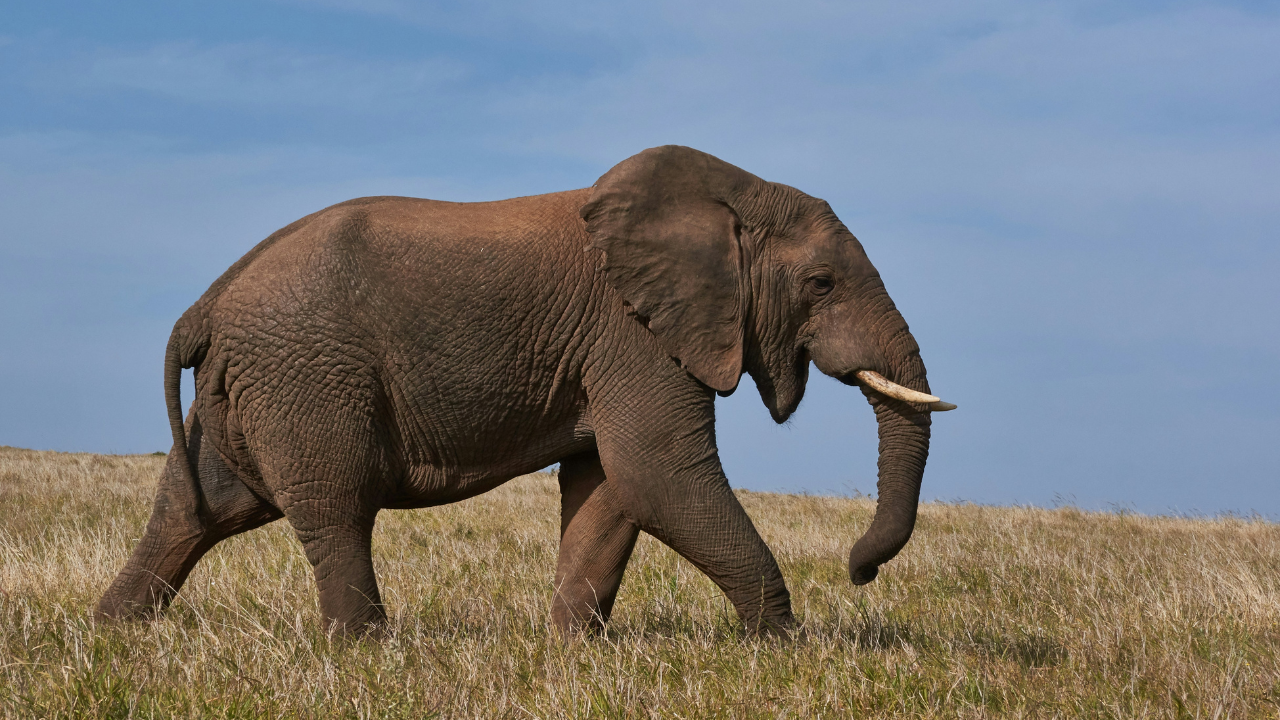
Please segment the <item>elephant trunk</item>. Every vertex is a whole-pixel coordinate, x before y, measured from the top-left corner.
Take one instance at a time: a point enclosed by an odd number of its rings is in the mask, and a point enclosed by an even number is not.
[[[890,398],[864,385],[862,390],[875,409],[879,430],[878,495],[877,508],[871,526],[852,548],[849,557],[850,579],[856,585],[863,585],[875,579],[880,565],[893,558],[908,543],[915,525],[921,482],[928,454],[931,417],[925,406]],[[895,383],[923,393],[929,392],[924,366],[914,339],[904,327],[885,348]]]

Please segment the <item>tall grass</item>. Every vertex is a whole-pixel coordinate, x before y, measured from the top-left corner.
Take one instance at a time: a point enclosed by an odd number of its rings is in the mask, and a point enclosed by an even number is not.
[[[547,622],[559,526],[557,486],[550,476],[528,476],[473,500],[436,509],[382,513],[375,538],[375,562],[391,618],[391,634],[381,642],[330,639],[321,630],[311,571],[284,522],[226,541],[203,560],[166,616],[148,624],[96,625],[89,612],[128,554],[145,523],[163,457],[47,453],[5,448],[0,449],[0,713],[7,717],[963,717],[1275,717],[1280,706],[1280,526],[1256,518],[1180,519],[1082,511],[925,504],[913,540],[871,586],[851,587],[844,568],[848,547],[870,521],[874,505],[867,500],[741,492],[740,497],[783,566],[801,627],[793,641],[744,639],[724,598],[700,573],[653,539],[642,538],[628,572],[606,636],[562,642]]]

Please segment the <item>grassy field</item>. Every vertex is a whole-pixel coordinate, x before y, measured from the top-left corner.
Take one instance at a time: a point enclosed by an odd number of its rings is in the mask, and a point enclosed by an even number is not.
[[[720,593],[694,569],[651,538],[642,538],[628,572],[607,636],[562,643],[548,625],[548,610],[557,544],[558,495],[551,476],[529,476],[468,502],[431,510],[383,512],[375,538],[375,561],[392,618],[392,635],[382,643],[334,640],[321,633],[310,569],[287,525],[281,522],[223,543],[204,559],[165,618],[149,624],[96,626],[89,612],[141,533],[163,457],[47,453],[0,447],[0,712],[6,717],[880,717],[1276,717],[1280,703],[1280,526],[1260,520],[1155,518],[1129,514],[925,504],[913,542],[869,587],[851,587],[844,566],[850,544],[869,523],[874,504],[866,500],[743,492],[742,500],[781,562],[802,628],[790,642],[744,639]]]

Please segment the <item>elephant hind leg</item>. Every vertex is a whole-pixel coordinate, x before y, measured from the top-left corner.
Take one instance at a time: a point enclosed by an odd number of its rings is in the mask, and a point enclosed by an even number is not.
[[[129,559],[98,603],[95,614],[100,619],[141,619],[154,616],[168,606],[199,559],[213,545],[207,540],[208,532],[199,519],[175,510],[172,498],[162,489],[156,499],[152,514],[145,531]]]
[[[287,513],[297,532],[307,558],[313,568],[318,590],[320,607],[328,629],[339,634],[351,636],[378,635],[384,627],[387,619],[385,608],[381,600],[372,562],[372,538],[373,522],[352,521],[312,528],[300,524],[293,513]]]
[[[168,606],[200,558],[221,540],[260,526],[281,517],[280,511],[254,495],[222,461],[213,448],[202,442],[200,423],[193,414],[190,422],[189,453],[198,458],[198,477],[205,499],[204,512],[197,516],[190,513],[189,490],[179,478],[171,463],[180,461],[172,454],[160,483],[150,519],[143,535],[128,561],[99,602],[95,614],[102,619],[135,619],[153,616]]]
[[[561,547],[557,566],[553,604],[553,622],[561,632],[567,634],[578,631],[601,631],[609,619],[624,572],[637,540],[639,529],[624,517],[614,489],[605,476],[598,455],[591,453],[562,461],[559,477],[562,494]]]

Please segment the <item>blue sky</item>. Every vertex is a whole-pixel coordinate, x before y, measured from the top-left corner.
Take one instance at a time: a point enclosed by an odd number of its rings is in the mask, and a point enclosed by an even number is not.
[[[168,448],[160,375],[164,343],[172,323],[229,264],[273,230],[328,204],[363,195],[394,194],[466,201],[586,187],[613,164],[646,147],[673,142],[698,147],[767,178],[827,199],[867,248],[923,348],[934,389],[961,409],[938,417],[923,495],[932,498],[1180,512],[1280,514],[1280,8],[1274,3],[1119,2],[654,2],[656,3],[302,1],[216,4],[99,2],[8,3],[0,11],[0,371],[0,445],[105,452],[147,452]],[[815,374],[806,400],[788,426],[774,427],[750,384],[719,404],[721,453],[733,484],[758,489],[875,492],[874,418],[859,394]]]

